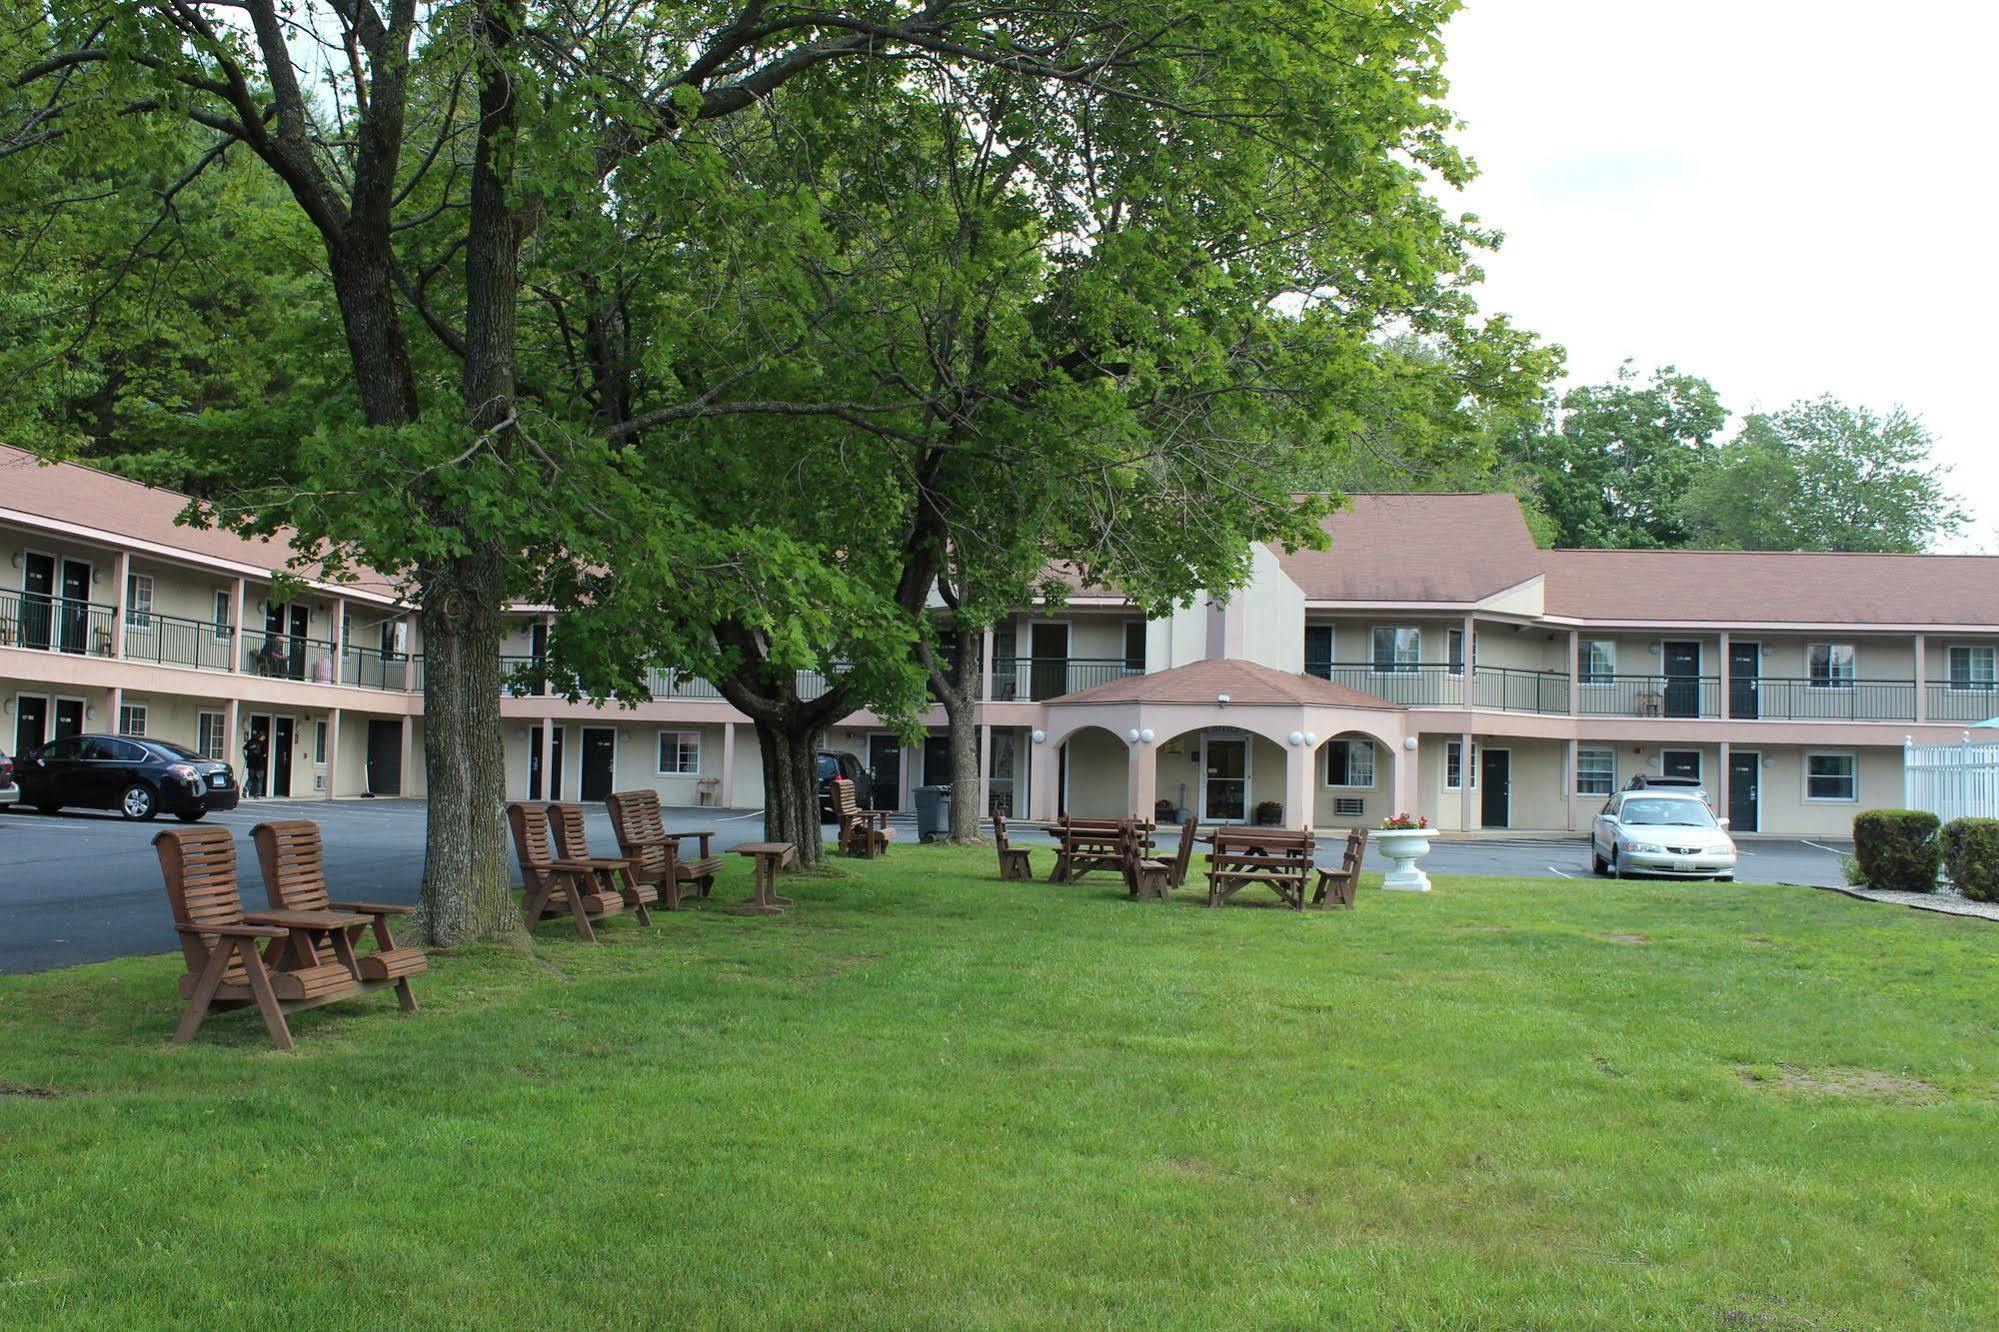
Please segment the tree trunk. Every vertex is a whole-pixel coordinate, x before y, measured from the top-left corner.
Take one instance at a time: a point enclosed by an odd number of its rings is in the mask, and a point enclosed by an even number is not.
[[[443,947],[517,934],[524,928],[512,894],[504,809],[504,765],[500,709],[504,553],[490,542],[473,553],[423,572],[425,594],[420,616],[424,637],[424,751],[428,809],[425,866],[418,923],[426,942]]]
[[[979,825],[984,812],[979,803],[980,785],[978,729],[974,722],[973,689],[968,686],[962,690],[956,703],[945,701],[950,749],[952,780],[949,839],[953,843],[976,842],[979,838]]]
[[[752,718],[762,760],[765,785],[765,840],[791,843],[795,848],[800,868],[816,867],[824,863],[824,835],[820,818],[816,754],[821,727],[816,720],[807,722],[788,709],[783,715],[769,716],[760,711]]]

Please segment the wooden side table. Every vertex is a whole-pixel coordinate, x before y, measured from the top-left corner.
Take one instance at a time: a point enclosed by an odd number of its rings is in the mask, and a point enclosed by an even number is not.
[[[753,899],[728,909],[733,914],[773,915],[782,913],[785,907],[793,904],[793,899],[777,895],[774,890],[775,879],[779,870],[795,859],[795,847],[792,843],[764,842],[743,844],[733,848],[733,853],[753,858],[755,890]]]

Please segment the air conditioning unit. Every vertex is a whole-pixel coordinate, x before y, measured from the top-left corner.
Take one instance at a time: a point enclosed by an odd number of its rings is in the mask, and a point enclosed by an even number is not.
[[[324,774],[315,774],[313,778],[313,790],[323,792],[326,788],[326,778]]]
[[[1335,817],[1361,817],[1364,812],[1364,799],[1359,797],[1336,797],[1334,804]]]

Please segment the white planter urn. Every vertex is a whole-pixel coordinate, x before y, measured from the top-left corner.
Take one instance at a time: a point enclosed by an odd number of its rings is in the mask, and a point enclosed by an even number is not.
[[[1377,829],[1372,835],[1376,845],[1394,864],[1394,868],[1384,876],[1381,886],[1384,890],[1420,892],[1430,891],[1430,880],[1416,862],[1431,849],[1432,829]]]

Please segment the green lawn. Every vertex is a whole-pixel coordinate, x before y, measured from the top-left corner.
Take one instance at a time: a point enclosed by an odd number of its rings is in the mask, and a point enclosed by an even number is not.
[[[0,1326],[734,1325],[1088,1324],[1390,1327],[1998,1327],[1999,929],[1782,887],[1443,879],[1428,897],[1363,891],[1355,913],[1292,912],[1131,903],[1102,875],[1075,887],[997,882],[989,853],[906,847],[846,878],[790,881],[800,905],[782,920],[729,917],[709,907],[607,926],[597,948],[546,924],[531,956],[484,950],[439,958],[411,1018],[384,995],[295,1017],[298,1055],[270,1051],[253,1014],[214,1017],[192,1047],[169,1048],[178,958],[155,957],[0,982]],[[718,898],[743,896],[747,868],[732,862]]]

